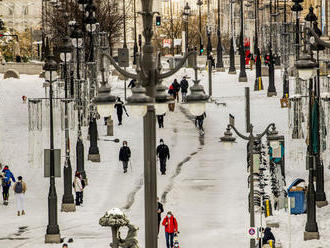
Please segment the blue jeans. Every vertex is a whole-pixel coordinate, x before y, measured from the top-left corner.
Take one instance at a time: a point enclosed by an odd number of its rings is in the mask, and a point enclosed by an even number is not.
[[[171,248],[173,247],[173,243],[174,233],[169,233],[165,232],[166,242],[167,248]]]

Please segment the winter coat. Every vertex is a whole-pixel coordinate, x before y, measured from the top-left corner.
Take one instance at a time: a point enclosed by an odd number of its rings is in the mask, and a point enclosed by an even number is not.
[[[178,226],[176,218],[173,216],[172,215],[169,219],[168,216],[166,216],[163,221],[162,224],[164,227],[165,225],[165,232],[168,233],[172,233],[177,232],[178,228]]]
[[[169,94],[172,96],[175,96],[175,92],[173,84],[171,84],[169,88],[168,93]]]
[[[184,79],[180,82],[181,92],[186,93],[187,93],[187,92],[189,85],[188,81],[185,79]]]
[[[196,117],[197,120],[204,120],[205,116],[206,118],[206,113],[205,112],[201,115]]]
[[[121,147],[119,154],[119,160],[122,161],[129,161],[131,154],[130,148],[126,146],[122,146],[124,147]]]
[[[166,158],[170,159],[170,155],[168,146],[164,144],[160,145],[157,148],[157,156],[161,159],[166,159]]]
[[[3,169],[3,171],[2,171],[4,174],[4,180],[8,187],[9,186],[10,188],[11,184],[11,179],[14,182],[16,182],[15,178],[11,171],[8,169]]]
[[[175,92],[176,93],[180,91],[180,84],[176,81],[172,83],[173,87],[173,88]]]
[[[83,188],[82,181],[81,177],[75,176],[74,181],[74,188],[75,192],[83,192]]]
[[[21,182],[22,184],[22,193],[25,193],[27,189],[26,184],[24,181],[19,181],[15,183],[13,187],[14,192],[15,190],[15,188],[18,182]]]
[[[116,107],[117,113],[117,114],[121,114],[123,113],[123,109],[124,109],[126,113],[126,109],[123,102],[120,100],[121,101],[117,101],[114,106],[115,109]]]
[[[160,222],[161,218],[161,213],[163,213],[164,212],[163,205],[162,203],[158,202],[158,209],[156,210],[160,210],[160,213],[156,213],[158,214],[158,219]]]
[[[269,240],[273,240],[275,244],[275,238],[272,232],[271,233],[271,228],[267,227],[266,226],[264,233],[263,240],[263,244],[267,244]]]

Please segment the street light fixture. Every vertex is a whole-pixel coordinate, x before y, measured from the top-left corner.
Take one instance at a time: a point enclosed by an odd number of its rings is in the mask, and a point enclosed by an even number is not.
[[[202,28],[201,12],[201,6],[203,5],[203,1],[202,0],[198,0],[197,3],[197,4],[199,8],[199,35],[200,35],[199,37],[200,53],[198,54],[202,55],[203,46],[202,35],[201,36],[202,32],[202,30],[201,26]]]
[[[239,78],[239,82],[246,82],[248,81],[245,68],[245,60],[244,43],[244,19],[243,10],[244,12],[243,5],[243,0],[240,0],[240,69]]]
[[[218,16],[217,15],[218,20],[217,27],[217,37],[218,41],[217,46],[217,59],[216,68],[220,71],[224,72],[225,70],[223,63],[222,54],[222,50],[221,35],[220,18],[220,0],[218,0],[218,8],[217,12]]]
[[[185,55],[188,54],[188,34],[189,30],[188,29],[188,25],[190,13],[190,9],[191,9],[187,1],[186,4],[184,8],[183,17],[185,21]]]
[[[53,56],[49,54],[46,60],[45,64],[43,68],[45,71],[45,79],[49,84],[49,91],[50,113],[50,183],[48,199],[48,223],[45,238],[45,243],[60,243],[61,239],[60,236],[60,232],[57,220],[57,197],[55,181],[55,166],[54,143],[54,135],[53,112],[53,90],[52,85],[57,79],[57,72],[58,66]]]
[[[75,207],[74,198],[72,192],[72,170],[70,158],[70,143],[68,110],[68,83],[67,68],[67,64],[71,61],[72,55],[72,44],[71,39],[66,35],[63,40],[63,44],[60,48],[60,57],[64,65],[64,92],[65,96],[64,103],[64,114],[65,136],[65,161],[63,170],[64,172],[64,193],[62,199],[62,204],[61,211],[68,212],[73,212],[77,209]]]

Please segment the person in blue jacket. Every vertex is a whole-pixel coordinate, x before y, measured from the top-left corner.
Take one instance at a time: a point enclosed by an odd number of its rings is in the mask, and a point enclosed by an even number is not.
[[[5,166],[3,170],[2,169],[3,175],[2,183],[3,193],[3,197],[4,205],[8,205],[9,195],[9,191],[11,184],[11,179],[14,182],[16,182],[15,178],[11,171],[10,171],[8,166]]]

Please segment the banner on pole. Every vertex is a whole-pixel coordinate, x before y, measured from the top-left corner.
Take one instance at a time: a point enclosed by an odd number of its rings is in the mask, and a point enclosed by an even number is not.
[[[171,48],[172,40],[170,39],[163,39],[163,47],[166,47]]]
[[[180,46],[182,42],[182,39],[174,39],[174,46]]]

